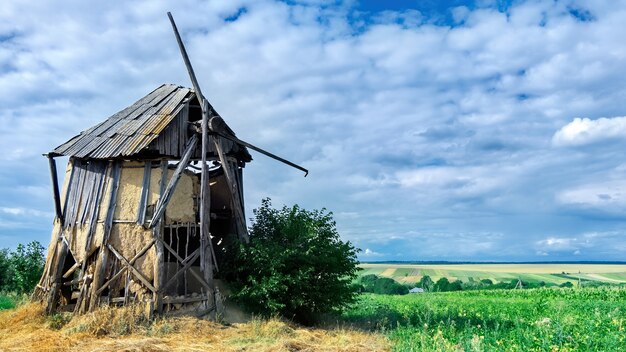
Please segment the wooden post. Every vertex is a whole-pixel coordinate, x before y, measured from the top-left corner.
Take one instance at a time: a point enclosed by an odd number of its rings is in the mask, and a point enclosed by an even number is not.
[[[154,279],[153,281],[156,292],[153,293],[153,300],[154,308],[160,316],[163,311],[163,303],[162,305],[163,295],[162,286],[165,280],[164,257],[164,251],[162,239],[163,229],[163,225],[161,221],[159,225],[153,229],[153,235],[156,240],[155,245],[156,261],[155,266]],[[167,182],[168,170],[168,160],[161,160],[161,178],[159,187],[160,193],[160,198],[164,195]]]
[[[202,113],[202,159],[201,182],[200,207],[200,217],[201,269],[203,272],[205,280],[212,285],[213,273],[213,267],[212,263],[214,259],[209,248],[212,248],[212,242],[210,234],[210,181],[209,172],[207,164],[207,155],[209,146],[208,133],[209,106],[208,101],[204,98]]]
[[[58,181],[56,163],[53,157],[49,154],[47,154],[48,159],[49,163],[50,171],[52,186],[53,195],[55,210],[55,216],[63,222],[63,216],[61,208],[59,188]]]
[[[63,241],[60,234],[57,240],[57,251],[60,253],[55,257],[57,257],[57,261],[55,270],[51,274],[54,280],[51,286],[51,289],[49,293],[47,305],[46,310],[46,314],[52,314],[56,309],[59,293],[61,286],[62,277],[63,273],[62,273],[68,251],[67,243]]]

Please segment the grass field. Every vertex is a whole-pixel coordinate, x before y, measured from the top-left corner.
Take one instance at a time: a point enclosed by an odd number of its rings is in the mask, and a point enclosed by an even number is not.
[[[351,310],[344,314],[344,319],[362,327],[383,333],[390,338],[393,350],[400,351],[626,351],[626,289],[618,288],[552,289],[544,288],[524,290],[497,290],[433,293],[399,296],[373,295],[362,295],[359,303]]]
[[[339,327],[327,328],[309,328],[300,326],[277,319],[256,319],[244,324],[225,325],[191,317],[167,318],[145,321],[138,312],[130,307],[116,309],[105,307],[91,313],[69,319],[69,315],[56,315],[49,317],[43,316],[43,308],[39,305],[30,303],[22,305],[14,309],[0,311],[0,351],[162,351],[166,352],[179,351],[343,351],[386,351],[390,349],[388,339],[384,335]]]
[[[519,290],[495,290],[444,292],[397,296],[365,294],[360,296],[359,301],[332,323],[316,328],[307,328],[276,319],[262,320],[257,319],[245,324],[223,325],[194,318],[167,318],[150,321],[141,318],[142,307],[135,310],[131,307],[116,309],[104,307],[95,312],[72,318],[68,315],[43,316],[42,306],[35,304],[22,304],[16,308],[0,310],[0,350],[57,351],[103,351],[114,350],[137,351],[181,351],[198,350],[241,351],[447,351],[626,351],[626,288],[602,287],[598,288],[568,289],[550,288]]]
[[[392,278],[402,283],[414,283],[420,280],[422,276],[428,275],[435,281],[442,277],[452,280],[460,280],[464,282],[473,281],[478,281],[482,279],[490,279],[495,282],[508,282],[519,279],[525,282],[537,283],[543,281],[547,283],[560,284],[568,281],[577,282],[579,278],[583,281],[597,281],[611,283],[626,283],[626,265],[614,264],[476,264],[361,264],[360,275],[373,274]]]

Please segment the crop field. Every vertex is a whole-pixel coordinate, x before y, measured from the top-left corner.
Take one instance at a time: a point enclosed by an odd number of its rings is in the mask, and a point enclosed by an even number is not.
[[[537,283],[542,281],[558,285],[568,281],[574,283],[578,281],[597,281],[609,283],[626,283],[626,265],[622,264],[484,264],[361,264],[362,271],[358,274],[363,275],[373,274],[392,278],[401,283],[414,283],[419,281],[423,275],[428,275],[435,281],[442,277],[446,277],[450,280],[460,280],[464,282],[477,281],[488,278],[494,282],[508,282],[519,279],[525,282]]]
[[[626,288],[598,288],[570,289],[547,288],[522,290],[497,290],[432,293],[395,296],[369,294],[363,295],[353,309],[343,314],[344,319],[356,325],[384,334],[390,339],[392,350],[401,351],[626,351]]]

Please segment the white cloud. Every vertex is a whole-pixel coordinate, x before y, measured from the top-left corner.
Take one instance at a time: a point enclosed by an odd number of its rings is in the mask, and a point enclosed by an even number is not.
[[[368,248],[366,248],[363,252],[362,256],[365,257],[380,257],[384,255],[381,253],[379,253]]]
[[[626,54],[621,33],[626,32],[626,6],[620,2],[585,2],[595,21],[582,23],[568,14],[566,2],[518,1],[504,14],[492,6],[478,9],[456,8],[452,14],[457,26],[439,25],[424,12],[404,11],[377,13],[366,19],[355,2],[315,1],[185,1],[175,3],[109,1],[94,5],[74,0],[64,5],[45,0],[30,3],[8,0],[0,11],[0,50],[0,162],[0,208],[24,209],[23,216],[1,212],[3,225],[21,216],[44,230],[27,233],[45,242],[49,236],[49,218],[28,216],[25,209],[50,209],[47,164],[41,154],[127,105],[164,82],[190,85],[164,12],[173,11],[205,94],[240,137],[311,169],[308,177],[253,152],[254,162],[246,168],[244,177],[247,214],[265,197],[271,196],[277,206],[297,203],[306,208],[327,208],[335,212],[341,234],[361,247],[383,253],[404,253],[406,260],[418,255],[481,258],[495,252],[513,256],[534,256],[538,233],[552,233],[558,237],[568,237],[568,224],[554,215],[575,204],[586,204],[607,209],[623,206],[622,187],[606,189],[602,184],[622,179],[615,167],[626,164],[622,146],[607,145],[602,154],[564,153],[555,145],[586,145],[598,135],[612,135],[619,117],[607,122],[597,116],[624,116]],[[572,115],[594,117],[600,126],[581,120],[586,132],[553,132],[571,123]],[[580,213],[588,231],[605,232],[608,225]],[[8,225],[0,235],[18,237]],[[626,226],[615,219],[611,226]],[[408,246],[419,241],[423,248]],[[617,244],[617,236],[606,240]]]
[[[576,118],[571,122],[559,129],[554,135],[552,140],[554,145],[559,146],[580,146],[615,139],[626,139],[626,117],[614,117],[612,118],[601,118],[594,120],[587,118]]]
[[[6,214],[19,217],[38,217],[52,219],[54,215],[53,213],[32,209],[17,207],[0,207],[0,213]]]
[[[537,246],[545,251],[556,250],[558,251],[574,249],[574,243],[578,240],[575,238],[560,238],[550,237],[536,242]]]
[[[607,181],[600,183],[595,183],[583,185],[562,191],[557,194],[557,201],[563,204],[595,208],[613,212],[624,212],[624,207],[626,207],[626,181]]]

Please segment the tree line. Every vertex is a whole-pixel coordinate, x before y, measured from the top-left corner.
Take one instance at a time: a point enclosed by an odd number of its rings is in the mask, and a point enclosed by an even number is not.
[[[372,274],[362,276],[357,283],[360,292],[399,295],[408,294],[410,289],[416,287],[421,288],[426,292],[447,292],[469,290],[511,289],[520,288],[535,288],[552,286],[556,285],[543,282],[528,282],[514,279],[509,282],[499,282],[495,283],[490,279],[484,279],[477,281],[472,281],[464,282],[460,280],[451,281],[447,278],[443,277],[434,282],[429,275],[424,275],[417,283],[411,284],[402,284],[391,278],[377,276]],[[598,282],[585,282],[585,286],[594,287],[609,284]],[[559,285],[559,287],[571,288],[575,285],[568,281]]]

